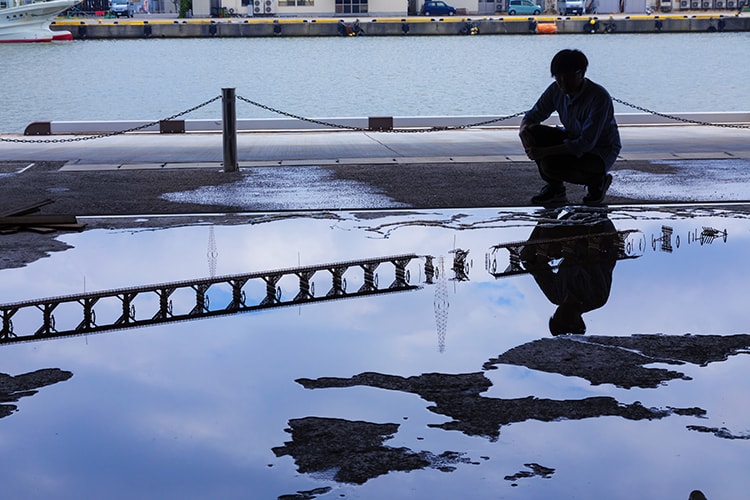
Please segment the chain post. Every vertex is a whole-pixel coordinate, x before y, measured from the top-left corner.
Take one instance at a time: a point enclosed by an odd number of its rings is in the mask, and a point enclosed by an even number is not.
[[[237,144],[236,109],[235,88],[222,88],[222,110],[223,132],[223,160],[224,172],[235,172],[239,171],[237,160]]]

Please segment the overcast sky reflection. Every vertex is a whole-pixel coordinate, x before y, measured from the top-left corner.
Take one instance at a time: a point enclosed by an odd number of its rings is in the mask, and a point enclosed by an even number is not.
[[[747,390],[747,271],[750,223],[744,209],[712,210],[688,208],[610,211],[608,217],[616,231],[632,231],[630,256],[614,262],[606,304],[584,313],[586,336],[552,337],[547,322],[556,309],[529,273],[496,278],[486,269],[496,245],[527,240],[540,221],[555,225],[558,213],[503,210],[355,212],[277,216],[247,216],[247,224],[111,231],[97,230],[59,236],[74,248],[21,268],[0,271],[0,303],[149,284],[412,253],[420,256],[407,266],[414,290],[54,340],[0,346],[0,372],[6,374],[3,404],[16,406],[0,423],[0,439],[10,458],[0,473],[7,497],[72,498],[274,498],[306,491],[309,498],[613,498],[685,498],[695,488],[712,498],[740,498],[750,485],[745,471],[750,464]],[[593,384],[585,362],[593,352],[611,352],[624,373],[678,373],[653,384],[628,387],[614,380]],[[372,439],[373,459],[382,469],[351,476],[315,442],[315,431],[334,433],[349,463],[356,463],[363,435]],[[544,360],[511,353],[537,348],[546,356],[562,356],[547,369]],[[316,275],[316,295],[325,294],[331,284],[328,274]],[[389,263],[377,268],[381,288],[393,280]],[[431,255],[439,273],[428,283],[424,264]],[[701,345],[685,352],[685,334],[700,336]],[[359,286],[357,269],[348,270],[348,292]],[[68,379],[51,372],[18,378],[44,368],[73,373]],[[60,311],[60,322],[78,320],[75,308]],[[296,294],[295,280],[285,280],[281,294]],[[469,251],[456,272],[453,268],[458,249]],[[599,216],[569,213],[576,224]],[[481,431],[472,426],[478,423],[497,422]],[[102,304],[101,318],[117,304]],[[714,357],[699,360],[691,356],[697,352]],[[174,297],[189,304],[190,293]],[[30,319],[14,322],[19,330]]]

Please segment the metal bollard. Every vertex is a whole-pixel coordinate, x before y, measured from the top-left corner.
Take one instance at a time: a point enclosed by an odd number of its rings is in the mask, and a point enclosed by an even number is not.
[[[239,171],[237,159],[236,115],[236,111],[235,88],[222,88],[222,108],[223,130],[223,158],[224,172],[235,172]]]

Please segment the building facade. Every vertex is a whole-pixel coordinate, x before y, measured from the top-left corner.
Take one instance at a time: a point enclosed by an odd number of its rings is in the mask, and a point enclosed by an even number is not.
[[[198,17],[216,17],[224,15],[255,16],[314,17],[331,17],[344,16],[381,17],[415,15],[423,5],[423,0],[193,0],[193,16]],[[446,2],[467,14],[480,13],[479,0],[450,0]],[[494,2],[492,6],[494,13]]]

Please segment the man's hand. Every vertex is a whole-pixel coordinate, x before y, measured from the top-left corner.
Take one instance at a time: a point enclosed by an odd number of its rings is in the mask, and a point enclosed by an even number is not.
[[[524,149],[529,159],[534,160],[541,160],[545,156],[544,152],[545,148],[542,148],[533,146]]]
[[[525,151],[530,160],[540,160],[548,156],[559,155],[568,155],[572,153],[566,143],[562,143],[562,144],[550,146],[537,146],[533,145],[529,147],[525,147]]]
[[[531,154],[538,153],[533,150],[536,150],[533,136],[529,130],[529,124],[522,122],[519,132],[519,137],[526,153],[529,157],[529,158],[533,160],[538,159]]]
[[[524,120],[523,120],[519,129],[519,136],[523,146],[526,151],[533,146],[533,136],[529,130],[532,124],[528,123]]]

